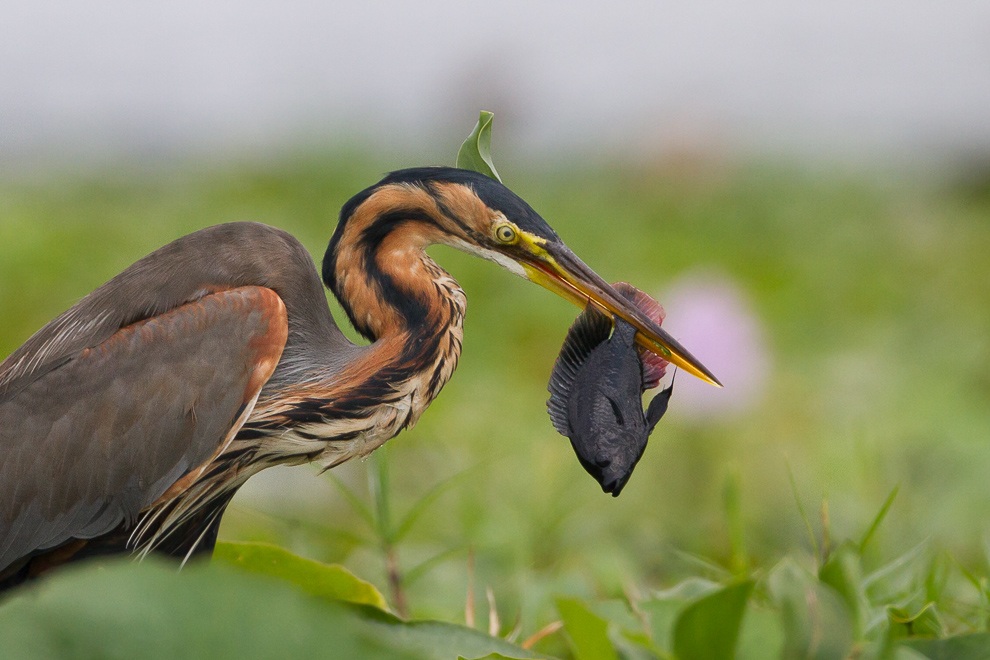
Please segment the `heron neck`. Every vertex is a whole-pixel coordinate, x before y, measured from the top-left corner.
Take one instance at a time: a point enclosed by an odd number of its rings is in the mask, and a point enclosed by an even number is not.
[[[348,227],[344,238],[328,256],[333,262],[324,264],[324,272],[333,274],[326,283],[337,298],[356,330],[373,343],[400,336],[436,334],[452,323],[459,323],[466,304],[463,292],[455,280],[425,253],[425,247],[436,240],[436,228],[421,222],[407,221],[383,227],[380,233],[373,231],[382,223],[380,219],[372,222],[370,227],[362,229]]]
[[[332,277],[324,279],[358,330],[373,342],[356,350],[347,361],[328,372],[318,370],[298,374],[281,388],[279,397],[262,397],[247,427],[264,434],[265,429],[279,429],[279,441],[265,445],[278,463],[292,458],[321,461],[328,466],[367,453],[403,429],[411,427],[449,379],[457,365],[462,345],[466,297],[456,281],[429,257],[421,247],[407,244],[397,249],[380,248],[371,265],[343,267],[340,256],[348,257],[348,250],[337,250]]]

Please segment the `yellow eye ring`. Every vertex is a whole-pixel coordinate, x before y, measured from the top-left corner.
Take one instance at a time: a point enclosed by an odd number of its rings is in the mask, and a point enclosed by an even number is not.
[[[509,224],[502,224],[495,229],[495,236],[498,241],[505,244],[510,244],[516,242],[517,238],[517,233],[513,226]]]

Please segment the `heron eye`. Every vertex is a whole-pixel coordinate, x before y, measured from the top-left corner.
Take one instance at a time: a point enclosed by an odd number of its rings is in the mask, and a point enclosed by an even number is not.
[[[500,242],[508,244],[513,243],[516,239],[516,231],[511,225],[505,224],[498,227],[495,232],[495,236]]]

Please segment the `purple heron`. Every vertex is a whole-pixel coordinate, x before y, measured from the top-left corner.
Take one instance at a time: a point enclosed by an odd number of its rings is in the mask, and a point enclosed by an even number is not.
[[[456,281],[424,252],[429,244],[444,244],[490,260],[582,306],[591,305],[636,327],[636,342],[713,385],[719,381],[682,346],[581,261],[529,205],[497,181],[472,171],[440,167],[397,171],[353,197],[343,207],[323,261],[322,280],[307,250],[286,231],[247,221],[210,227],[183,237],[142,258],[42,328],[0,364],[0,589],[17,584],[58,564],[100,554],[154,551],[185,558],[197,552],[212,552],[222,514],[235,492],[247,479],[266,467],[315,461],[329,467],[367,454],[416,421],[453,373],[461,349],[466,297]],[[323,284],[336,296],[353,326],[370,343],[360,346],[344,337],[327,308]]]

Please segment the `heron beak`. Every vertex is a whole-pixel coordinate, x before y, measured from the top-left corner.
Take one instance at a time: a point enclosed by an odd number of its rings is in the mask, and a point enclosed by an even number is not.
[[[522,262],[529,279],[583,308],[590,302],[611,316],[621,318],[637,328],[636,340],[640,345],[680,368],[706,382],[721,388],[721,383],[706,367],[675,339],[619,293],[608,283],[582,261],[562,242],[552,242],[541,239],[531,240],[525,245],[529,258]]]

